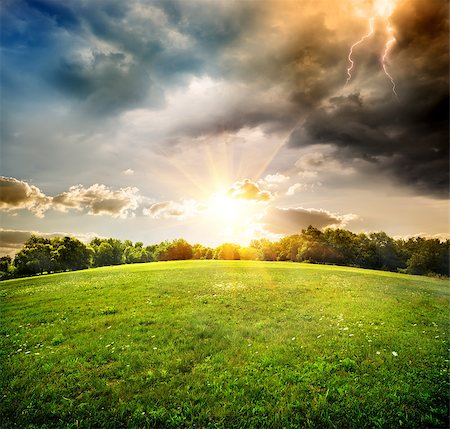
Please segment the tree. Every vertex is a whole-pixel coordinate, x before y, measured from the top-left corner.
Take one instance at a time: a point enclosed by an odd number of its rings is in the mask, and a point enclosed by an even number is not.
[[[238,249],[239,255],[239,259],[242,260],[258,260],[258,251],[256,248],[249,246],[251,247],[242,247]]]
[[[113,265],[114,257],[113,249],[110,243],[103,241],[100,245],[94,248],[93,257],[94,262],[94,266],[98,267],[103,266]]]
[[[123,243],[125,247],[123,252],[123,256],[124,262],[128,264],[131,263],[136,263],[149,262],[153,261],[153,253],[145,248],[144,250],[142,242],[136,242],[133,247],[133,243],[127,240]]]
[[[349,231],[341,229],[336,229],[326,228],[322,236],[323,240],[332,251],[330,255],[332,259],[327,262],[331,262],[340,264],[351,265],[355,264],[356,255],[357,255],[356,235]]]
[[[0,258],[0,272],[4,272],[4,273],[8,272],[10,266],[12,262],[12,258],[11,257],[7,255]]]
[[[298,261],[298,256],[299,250],[303,243],[302,237],[297,234],[284,237],[280,240],[280,250],[278,260],[285,261]]]
[[[274,243],[267,239],[263,238],[258,240],[252,240],[249,246],[256,248],[258,252],[258,259],[265,261],[275,261],[278,259],[280,252],[280,247],[279,243]]]
[[[55,270],[74,270],[85,269],[89,267],[91,255],[91,252],[86,245],[76,238],[66,236],[63,238],[55,238],[51,240],[52,250],[51,254]]]
[[[94,238],[90,243],[90,245],[93,251],[93,266],[119,265],[124,263],[124,250],[125,246],[120,240],[111,238],[107,239]]]
[[[16,272],[15,273],[16,269],[12,263],[12,259],[9,255],[5,255],[7,256],[0,257],[0,280],[7,279],[15,276]]]
[[[420,275],[433,273],[447,275],[449,274],[449,241],[442,243],[436,239],[426,239],[419,237],[417,238],[408,240],[404,245],[407,250],[408,257],[406,264],[406,272]]]
[[[214,259],[231,260],[239,260],[240,256],[239,252],[240,246],[236,244],[230,243],[224,243],[216,248],[214,255]]]
[[[204,259],[204,258],[207,248],[200,244],[195,244],[192,246],[193,256],[192,254],[192,259]]]
[[[306,230],[302,230],[301,239],[302,243],[297,256],[298,261],[309,261],[317,263],[326,262],[334,262],[337,258],[337,252],[328,246],[325,240],[323,233],[318,229],[310,225]]]
[[[186,240],[182,239],[177,239],[170,242],[166,241],[159,244],[155,254],[157,261],[180,260],[184,260],[191,259],[193,255],[192,247]]]
[[[393,271],[397,271],[398,268],[402,268],[402,262],[399,251],[394,240],[390,237],[384,232],[378,232],[376,233],[371,233],[369,236],[372,245],[375,251],[376,256],[375,263],[375,268]]]
[[[14,264],[17,270],[18,274],[34,274],[52,271],[54,264],[52,260],[52,250],[51,241],[46,238],[33,235],[24,243],[23,248],[16,255],[14,259]]]

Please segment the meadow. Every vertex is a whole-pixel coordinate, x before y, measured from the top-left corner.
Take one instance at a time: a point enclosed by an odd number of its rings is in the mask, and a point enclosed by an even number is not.
[[[449,282],[439,279],[343,267],[283,262],[227,261],[212,260],[150,263],[107,267],[0,282],[0,302],[1,426],[27,428],[114,428],[131,427],[194,428],[402,428],[448,427],[449,379]]]

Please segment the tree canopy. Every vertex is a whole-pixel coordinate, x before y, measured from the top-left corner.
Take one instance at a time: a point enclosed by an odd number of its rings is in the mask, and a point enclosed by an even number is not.
[[[141,242],[123,241],[113,238],[94,238],[88,245],[73,237],[62,237],[48,238],[32,235],[13,259],[8,256],[0,258],[0,279],[53,272],[84,269],[90,267],[161,261],[193,259],[210,259],[284,261],[334,264],[402,272],[421,275],[449,275],[449,256],[450,240],[442,242],[436,239],[427,239],[419,237],[402,240],[396,240],[381,231],[368,234],[358,234],[342,229],[329,229],[321,230],[310,226],[297,234],[287,236],[274,242],[264,238],[252,241],[248,247],[242,247],[233,243],[224,243],[214,249],[200,244],[192,245],[182,238],[146,246]]]

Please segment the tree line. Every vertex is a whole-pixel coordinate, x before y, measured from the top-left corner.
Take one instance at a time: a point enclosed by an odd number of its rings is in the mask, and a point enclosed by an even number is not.
[[[94,238],[88,245],[73,237],[61,237],[49,238],[33,235],[28,239],[14,258],[7,256],[0,258],[0,279],[47,273],[78,270],[93,267],[161,261],[197,259],[248,260],[305,262],[332,264],[401,272],[422,275],[449,275],[449,256],[450,240],[443,242],[436,239],[428,239],[417,237],[406,240],[395,240],[383,232],[357,234],[343,229],[327,229],[323,231],[310,226],[299,234],[289,235],[276,242],[265,239],[254,240],[246,247],[231,243],[225,243],[215,248],[207,247],[200,244],[191,245],[183,238],[146,246],[141,242],[123,241],[112,238]]]

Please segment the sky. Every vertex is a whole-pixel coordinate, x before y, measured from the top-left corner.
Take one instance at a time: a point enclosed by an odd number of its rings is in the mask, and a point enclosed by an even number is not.
[[[128,239],[149,244],[181,237],[191,242],[214,246],[228,241],[246,245],[253,239],[265,237],[275,240],[284,235],[298,233],[307,226],[345,228],[357,233],[383,231],[394,237],[449,237],[449,6],[446,0],[130,0],[125,2],[117,0],[4,0],[0,9],[1,27],[1,116],[0,241],[2,254],[13,254],[33,232],[49,237],[68,233],[86,242],[95,236]]]

